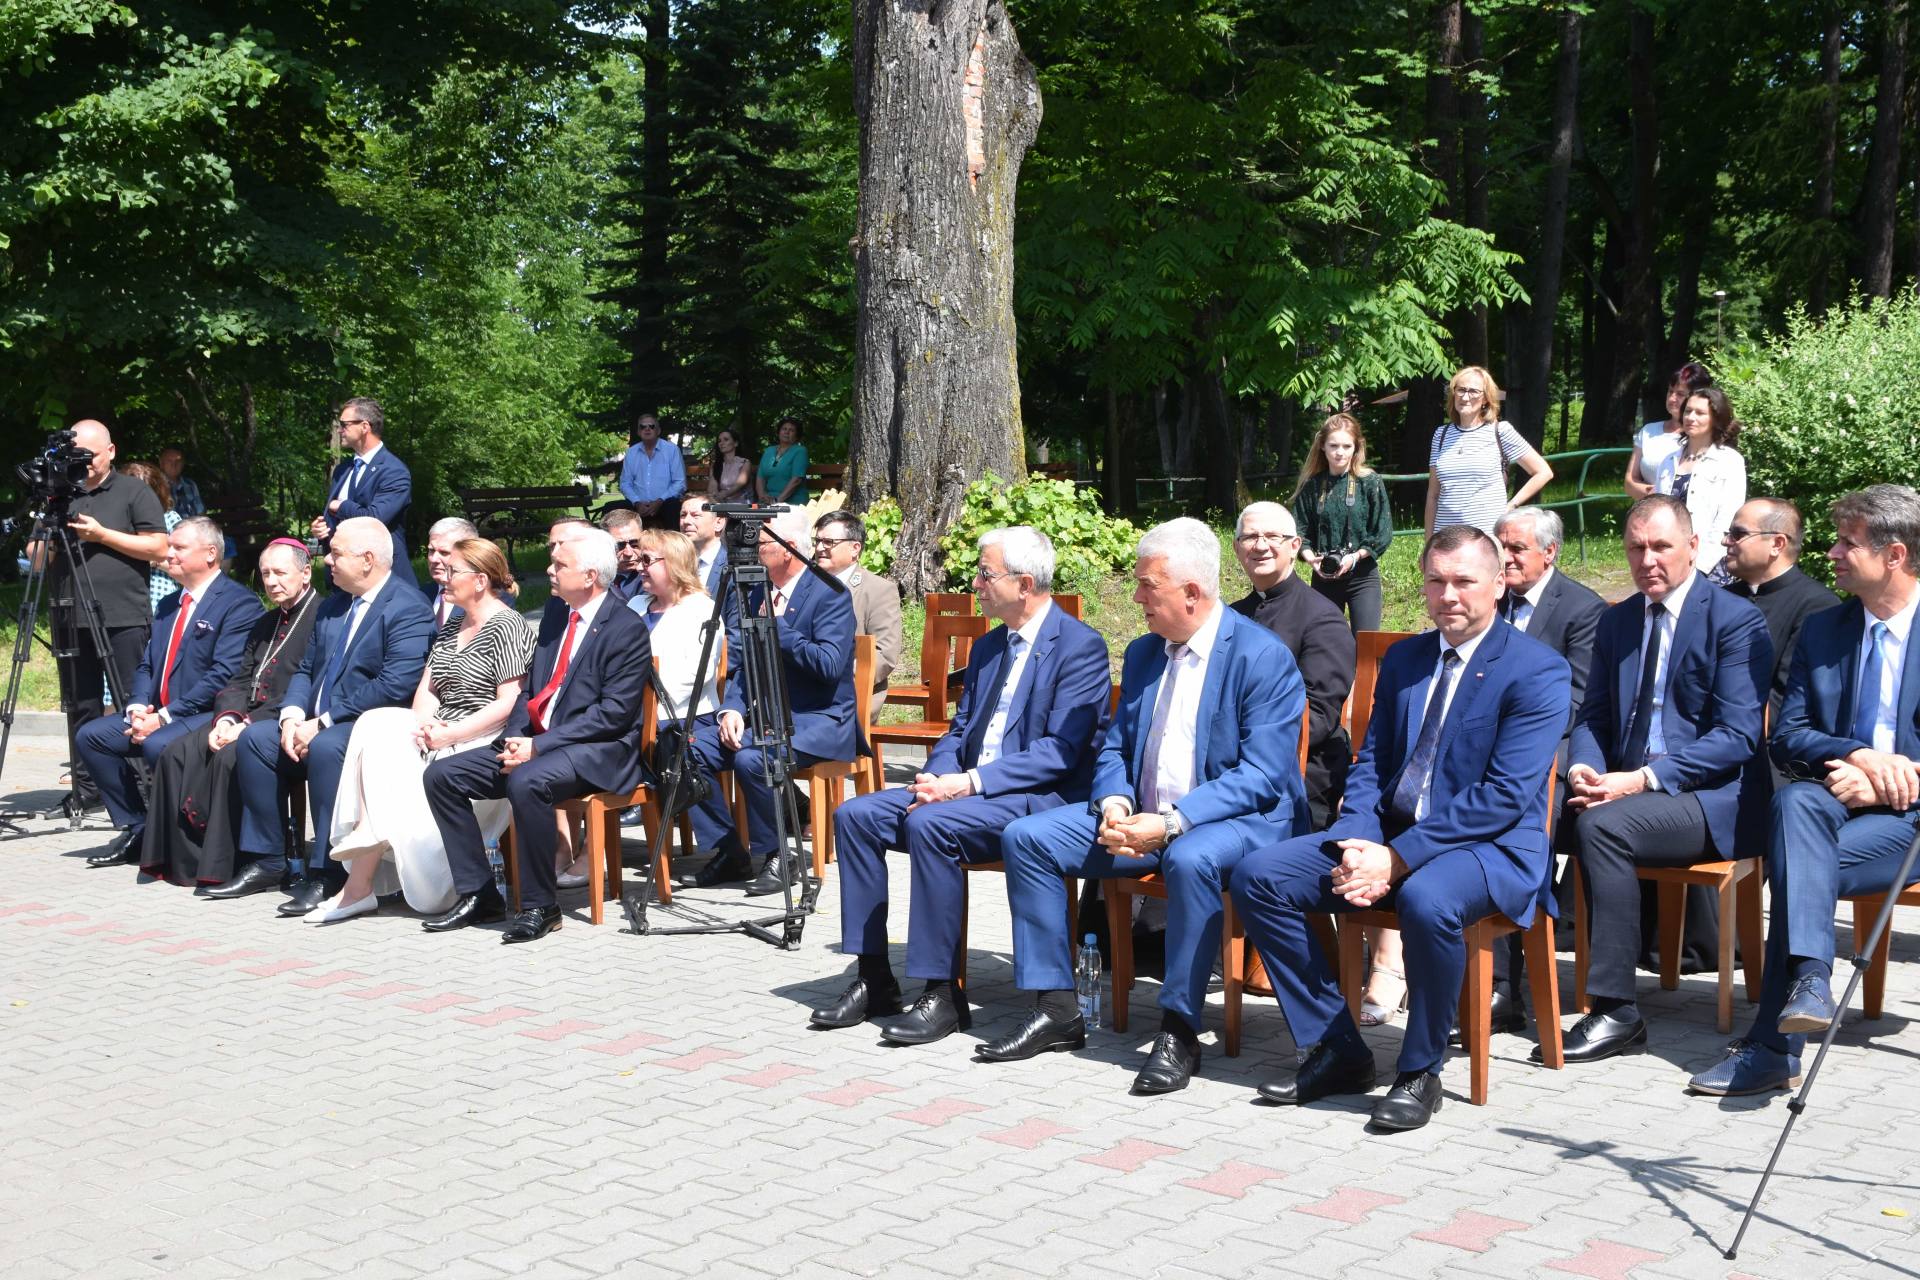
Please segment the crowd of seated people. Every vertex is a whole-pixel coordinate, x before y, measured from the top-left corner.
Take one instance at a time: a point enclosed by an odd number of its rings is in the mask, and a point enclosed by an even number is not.
[[[1038,529],[1005,527],[982,536],[972,591],[992,629],[973,643],[954,716],[908,784],[845,800],[833,812],[846,988],[809,1015],[821,1030],[875,1022],[883,1041],[924,1047],[972,1023],[964,976],[967,864],[1004,864],[1017,986],[1032,998],[1012,1028],[974,1048],[986,1063],[1083,1048],[1089,1031],[1076,998],[1069,884],[1154,874],[1166,890],[1162,1021],[1131,1083],[1142,1096],[1181,1090],[1201,1068],[1204,1009],[1229,903],[1259,954],[1303,1059],[1295,1075],[1260,1090],[1281,1105],[1374,1089],[1376,1065],[1312,918],[1389,905],[1397,917],[1407,1015],[1395,1074],[1370,1116],[1383,1129],[1418,1128],[1437,1110],[1473,923],[1498,913],[1520,927],[1556,905],[1555,851],[1579,869],[1589,910],[1591,1008],[1565,1032],[1565,1060],[1577,1066],[1641,1048],[1654,1033],[1635,998],[1643,945],[1639,869],[1764,856],[1771,903],[1762,997],[1748,1034],[1688,1084],[1703,1095],[1763,1092],[1798,1081],[1802,1040],[1831,1023],[1836,900],[1885,889],[1920,815],[1920,645],[1909,645],[1919,598],[1920,493],[1874,484],[1834,504],[1831,560],[1844,603],[1799,571],[1802,514],[1781,497],[1742,500],[1705,548],[1691,500],[1654,483],[1621,524],[1633,593],[1610,605],[1557,568],[1563,528],[1551,510],[1522,505],[1430,530],[1419,556],[1427,628],[1379,659],[1364,738],[1346,736],[1358,660],[1354,626],[1296,572],[1303,541],[1294,510],[1262,501],[1239,513],[1231,545],[1251,590],[1227,604],[1220,533],[1196,519],[1168,520],[1140,538],[1131,573],[1144,630],[1113,667],[1105,638],[1054,601],[1055,546]],[[518,613],[506,555],[459,519],[431,526],[424,588],[398,571],[399,536],[377,515],[342,514],[362,491],[344,463],[326,526],[326,589],[300,541],[276,540],[258,558],[268,607],[220,567],[222,531],[204,516],[182,520],[167,538],[172,592],[154,615],[126,707],[79,730],[76,749],[120,833],[91,865],[130,863],[222,902],[278,891],[280,914],[335,926],[401,897],[430,933],[503,922],[503,942],[530,943],[561,927],[558,893],[586,881],[561,806],[591,793],[630,793],[648,779],[639,723],[650,687],[661,717],[693,716],[692,755],[745,793],[741,827],[715,784],[690,815],[700,850],[687,882],[769,895],[807,873],[781,848],[742,680],[725,681],[719,651],[740,654],[742,614],[774,616],[799,765],[869,752],[855,712],[854,636],[872,630],[898,656],[898,593],[856,567],[862,525],[848,512],[772,517],[756,548],[766,581],[737,596],[725,578],[725,519],[704,496],[682,502],[670,530],[628,512],[556,522],[548,537],[550,597],[535,621]],[[904,991],[888,946],[889,851],[905,853],[912,887]],[[1491,1027],[1523,1031],[1516,954],[1501,948]],[[489,849],[511,822],[519,854],[518,903],[502,898]],[[369,433],[358,475],[400,470]],[[1358,429],[1343,415],[1322,436],[1351,445]],[[1705,397],[1705,440],[1725,398]]]

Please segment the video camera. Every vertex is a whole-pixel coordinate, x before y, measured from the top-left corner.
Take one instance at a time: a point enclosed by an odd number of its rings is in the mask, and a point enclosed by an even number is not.
[[[737,567],[758,565],[757,548],[760,541],[760,529],[776,517],[793,509],[784,504],[710,503],[707,508],[711,513],[724,516],[728,520],[725,535],[730,562]]]
[[[75,431],[68,429],[49,434],[43,451],[16,466],[16,473],[26,487],[32,504],[53,512],[63,512],[74,497],[86,491],[88,475],[96,453],[75,444]]]

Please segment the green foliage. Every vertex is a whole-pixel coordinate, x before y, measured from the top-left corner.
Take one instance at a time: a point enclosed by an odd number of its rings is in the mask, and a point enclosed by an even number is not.
[[[1129,564],[1140,533],[1128,520],[1109,517],[1100,509],[1097,492],[1066,481],[1049,480],[1035,473],[1026,483],[1009,486],[991,472],[969,487],[961,515],[941,539],[950,585],[959,588],[970,582],[978,564],[978,539],[991,529],[1012,525],[1030,525],[1050,537],[1056,552],[1055,590],[1091,594],[1103,580],[1123,571]]]
[[[902,522],[902,512],[897,500],[886,498],[872,504],[862,515],[867,537],[861,553],[861,566],[868,571],[883,576],[890,572],[895,554],[895,541]]]
[[[1787,496],[1801,508],[1808,525],[1807,546],[1821,548],[1831,540],[1830,505],[1842,495],[1874,483],[1920,484],[1920,426],[1913,409],[1920,401],[1920,296],[1910,291],[1889,300],[1852,300],[1817,322],[1799,308],[1789,314],[1785,333],[1763,344],[1721,374],[1736,414],[1746,426],[1736,444],[1747,460],[1749,493]],[[1821,556],[1804,557],[1804,566],[1819,572]]]

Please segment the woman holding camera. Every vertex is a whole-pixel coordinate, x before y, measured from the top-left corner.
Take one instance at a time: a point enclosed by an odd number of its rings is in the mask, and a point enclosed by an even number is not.
[[[1393,533],[1391,512],[1384,482],[1366,465],[1366,442],[1358,420],[1342,412],[1329,417],[1316,434],[1289,503],[1303,546],[1302,554],[1312,568],[1312,587],[1348,614],[1352,630],[1379,630],[1382,613],[1382,595],[1378,564],[1391,545]]]

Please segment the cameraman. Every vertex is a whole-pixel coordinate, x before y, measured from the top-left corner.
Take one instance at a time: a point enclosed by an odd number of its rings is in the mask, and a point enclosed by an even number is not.
[[[73,448],[92,451],[82,489],[70,498],[68,526],[77,539],[106,633],[110,658],[122,691],[131,685],[150,627],[149,565],[163,560],[168,552],[163,510],[152,489],[140,479],[118,475],[114,467],[116,449],[107,428],[98,421],[84,420],[73,425]],[[55,652],[72,654],[57,660],[61,694],[68,721],[73,792],[69,803],[77,813],[101,803],[97,788],[73,743],[82,726],[101,716],[106,666],[90,635],[70,567],[58,554],[47,564],[45,543],[35,542],[29,551],[35,566],[48,564],[47,597],[51,604],[51,623]]]

